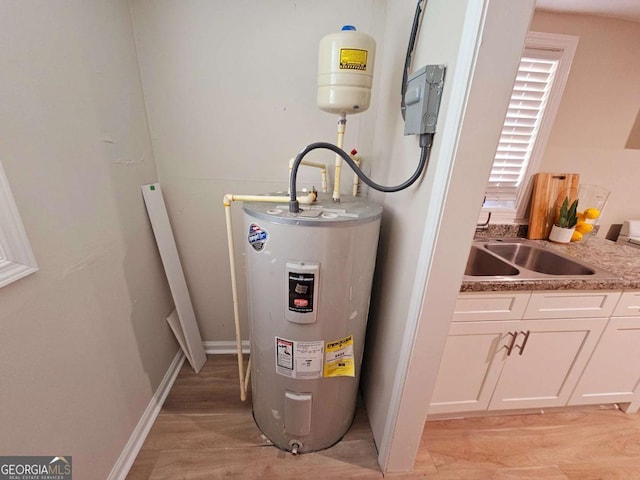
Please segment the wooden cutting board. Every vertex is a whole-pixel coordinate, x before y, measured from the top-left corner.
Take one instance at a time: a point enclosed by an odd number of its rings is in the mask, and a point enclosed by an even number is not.
[[[556,215],[556,210],[561,204],[565,196],[569,196],[571,201],[577,198],[578,187],[579,183],[579,174],[573,173],[539,173],[534,175],[534,180],[528,231],[528,239],[547,239]]]

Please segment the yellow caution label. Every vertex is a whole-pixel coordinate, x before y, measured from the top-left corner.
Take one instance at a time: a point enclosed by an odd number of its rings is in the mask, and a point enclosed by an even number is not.
[[[368,53],[367,50],[357,49],[340,49],[340,69],[355,70],[365,71],[367,64],[367,57]]]
[[[349,336],[338,340],[326,343],[325,348],[324,377],[355,376],[355,371],[353,345],[353,336]]]

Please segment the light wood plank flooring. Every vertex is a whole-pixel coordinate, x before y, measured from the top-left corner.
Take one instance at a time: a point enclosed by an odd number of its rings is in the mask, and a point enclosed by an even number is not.
[[[133,480],[236,478],[241,479],[382,479],[375,446],[364,410],[359,406],[353,425],[343,440],[333,447],[324,451],[294,457],[270,445],[252,421],[250,397],[245,404],[238,399],[236,358],[230,355],[208,356],[208,362],[198,376],[185,363],[154,425],[127,478]],[[414,473],[386,475],[390,478],[440,480],[476,479],[481,480],[539,479],[560,480],[640,480],[640,416],[625,414],[609,407],[584,409],[553,413],[433,421],[427,422]]]

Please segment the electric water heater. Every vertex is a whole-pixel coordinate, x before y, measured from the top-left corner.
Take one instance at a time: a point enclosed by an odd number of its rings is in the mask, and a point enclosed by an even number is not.
[[[290,214],[287,205],[257,202],[243,204],[248,291],[251,355],[251,383],[254,419],[262,432],[279,448],[296,453],[311,452],[329,447],[338,442],[350,427],[354,415],[382,210],[381,204],[356,197],[343,198],[340,204],[333,203],[330,196],[322,195],[318,202],[295,214]]]

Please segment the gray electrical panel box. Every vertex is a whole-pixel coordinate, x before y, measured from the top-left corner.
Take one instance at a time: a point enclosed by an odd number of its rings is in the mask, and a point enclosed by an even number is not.
[[[435,133],[439,108],[443,90],[444,83],[445,69],[445,65],[427,65],[412,74],[408,79],[404,99],[406,107],[405,114],[405,124],[404,135],[410,135],[430,133]]]

